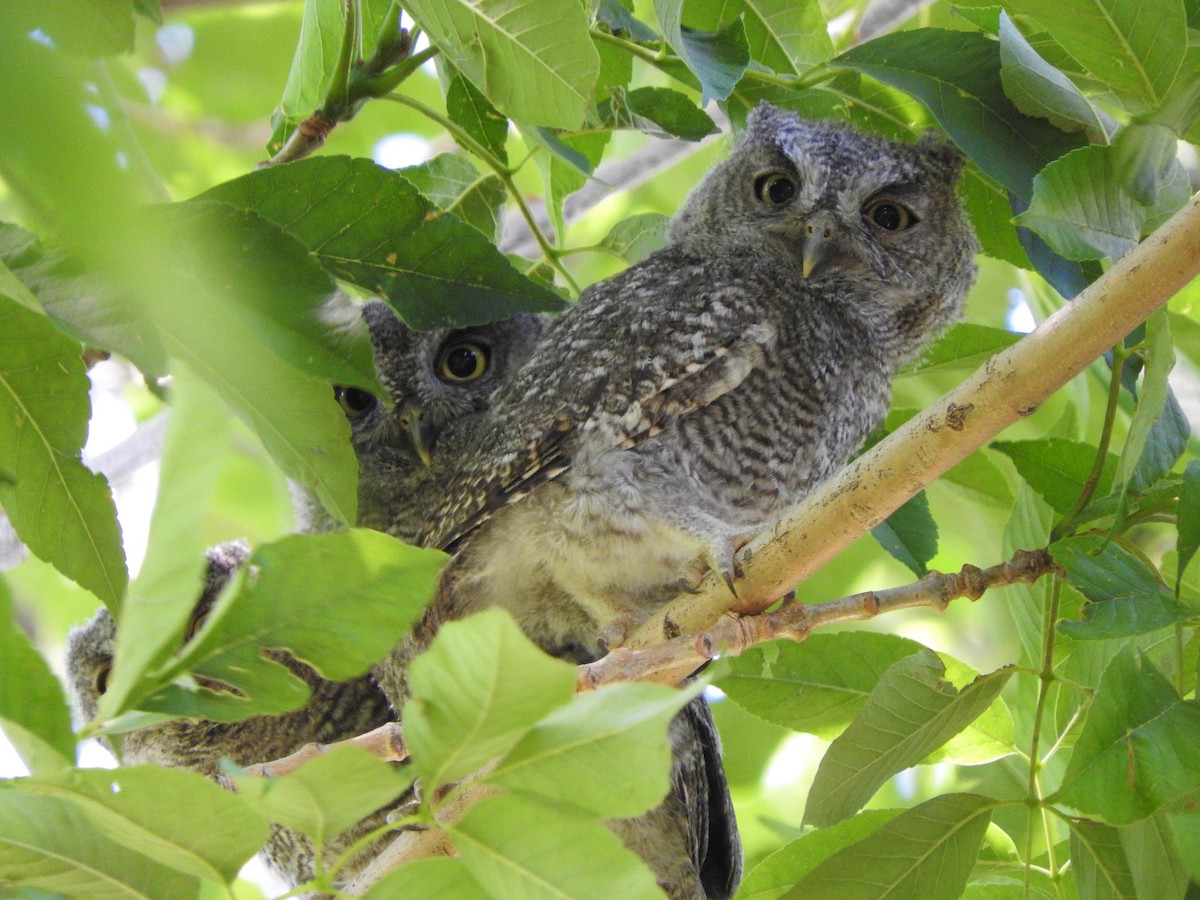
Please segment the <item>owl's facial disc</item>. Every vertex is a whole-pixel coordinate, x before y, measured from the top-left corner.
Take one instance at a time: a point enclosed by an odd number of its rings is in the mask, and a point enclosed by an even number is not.
[[[424,412],[418,405],[410,401],[403,406],[398,412],[398,419],[409,439],[418,457],[427,468],[431,466],[431,454],[437,438],[437,431]]]

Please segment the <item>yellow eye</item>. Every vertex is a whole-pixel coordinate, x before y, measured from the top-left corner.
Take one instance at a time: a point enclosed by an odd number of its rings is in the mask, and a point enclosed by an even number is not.
[[[334,386],[335,397],[349,418],[356,418],[361,416],[373,409],[377,403],[377,399],[371,394],[358,388],[338,386]]]
[[[792,178],[781,172],[769,172],[759,176],[755,181],[754,187],[756,196],[759,201],[767,205],[776,206],[784,204],[791,200],[796,194],[796,183]]]
[[[93,685],[95,692],[98,696],[103,696],[107,690],[107,682],[111,669],[111,661],[107,661],[99,666],[94,676]]]
[[[474,380],[484,375],[488,369],[489,359],[487,349],[474,343],[464,341],[453,344],[444,349],[440,356],[437,368],[438,377],[450,382],[462,382]]]
[[[889,231],[903,231],[917,223],[918,219],[911,211],[901,204],[891,200],[883,199],[876,199],[867,204],[863,211],[863,216],[877,226]]]

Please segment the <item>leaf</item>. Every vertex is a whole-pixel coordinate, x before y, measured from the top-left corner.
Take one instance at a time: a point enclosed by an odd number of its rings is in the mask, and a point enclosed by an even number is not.
[[[5,13],[16,33],[25,33],[37,29],[52,41],[54,46],[80,56],[91,58],[111,56],[132,52],[134,44],[134,11],[133,0],[78,0],[71,3],[16,3]]]
[[[755,647],[727,661],[728,671],[715,684],[733,700],[748,711],[778,725],[828,738],[840,733],[864,705],[886,670],[895,663],[912,656],[922,648],[918,643],[898,636],[865,632],[839,634],[814,633],[802,645],[787,641],[777,641]]]
[[[196,878],[159,863],[106,836],[76,803],[59,797],[37,796],[12,789],[22,782],[0,783],[0,859],[0,873],[6,888],[40,891],[60,896],[86,897],[98,900],[143,900],[149,897],[197,897],[199,886]]]
[[[90,412],[88,385],[79,345],[58,331],[48,319],[0,295],[0,467],[16,484],[0,481],[0,501],[18,537],[32,552],[115,608],[120,602],[128,579],[115,507],[107,480],[85,468],[80,458]]]
[[[1129,486],[1132,492],[1142,494],[1149,490],[1166,477],[1185,451],[1191,434],[1190,424],[1175,395],[1168,385],[1164,407],[1161,414],[1153,422],[1141,456],[1130,477]]]
[[[641,213],[617,222],[598,245],[631,264],[638,262],[665,245],[670,222],[670,218],[659,213]]]
[[[777,897],[786,889],[802,879],[817,865],[837,851],[868,837],[901,813],[899,809],[864,810],[850,818],[829,827],[812,831],[774,851],[751,869],[744,879],[737,895],[741,900],[764,900]]]
[[[1187,46],[1186,17],[1182,0],[1127,3],[1120,0],[1070,0],[1050,6],[1035,0],[1019,0],[1008,5],[1009,11],[1030,15],[1081,64],[1091,73],[1119,91],[1136,97],[1152,106],[1159,105],[1174,82]]]
[[[900,814],[867,837],[829,857],[783,896],[789,898],[836,897],[840,900],[878,900],[881,896],[925,900],[955,900],[960,897],[979,855],[979,849],[997,800],[973,794],[953,793],[936,797]]]
[[[98,832],[162,864],[192,876],[229,883],[236,877],[240,868],[268,838],[267,822],[247,808],[237,797],[195,773],[150,765],[107,769],[70,770],[56,775],[28,779],[17,784],[22,792],[71,802],[92,821],[85,829]],[[87,840],[84,833],[76,831],[72,836],[81,841]],[[219,821],[219,828],[197,826]]]
[[[560,298],[520,275],[485,237],[453,216],[439,214],[404,177],[366,160],[343,157],[312,157],[286,165],[260,170],[217,186],[196,198],[254,211],[301,242],[333,275],[387,299],[411,327],[422,330],[449,325],[483,324],[522,311],[558,310],[564,306]]]
[[[457,70],[450,69],[446,76],[445,99],[447,114],[451,121],[458,125],[487,152],[503,165],[508,163],[506,144],[510,122]]]
[[[607,900],[614,897],[650,897],[659,895],[654,879],[643,862],[600,822],[530,798],[515,795],[490,798],[474,806],[450,835],[468,871],[495,896],[532,898],[577,898],[581,900]]]
[[[1001,78],[1006,93],[1024,114],[1045,118],[1063,131],[1085,131],[1091,140],[1104,143],[1118,127],[1112,119],[1093,106],[1068,77],[1043,59],[1018,30],[1007,13],[1001,11],[999,21],[1001,64]]]
[[[1169,681],[1127,644],[1111,661],[1102,678],[1076,742],[1059,790],[1049,800],[1069,805],[1112,824],[1127,824],[1145,819],[1169,803],[1200,789],[1200,772],[1194,764],[1193,750],[1200,738],[1200,703],[1181,700]]]
[[[999,45],[981,34],[937,29],[919,29],[889,34],[865,43],[836,57],[834,62],[853,67],[908,92],[926,105],[949,135],[987,175],[1026,201],[1031,197],[1033,177],[1050,162],[1084,142],[1082,136],[1063,133],[1045,121],[1022,114],[1005,95],[1000,78],[1001,65]]]
[[[904,374],[922,374],[935,371],[951,371],[972,370],[996,353],[1018,342],[1023,336],[1004,329],[970,323],[958,323],[933,343],[916,366]]]
[[[410,673],[411,699],[404,708],[405,736],[417,771],[427,792],[476,772],[480,767],[508,753],[548,712],[568,702],[574,694],[575,667],[547,656],[530,643],[505,611],[493,609],[442,627],[429,649],[414,660]]]
[[[4,583],[0,580],[0,659],[5,660],[0,680],[0,726],[28,769],[35,774],[71,767],[74,757],[74,740],[68,708],[60,685],[46,662],[33,646],[15,617],[10,597]]]
[[[959,188],[967,212],[984,254],[1021,268],[1030,269],[1033,265],[1011,220],[1013,211],[1009,193],[992,179],[985,175],[973,164],[968,164],[964,171]],[[1021,230],[1025,235],[1032,236],[1028,230]]]
[[[483,92],[491,103],[513,120],[534,125],[574,130],[583,122],[599,70],[599,60],[589,34],[589,23],[583,7],[572,0],[537,0],[516,5],[499,0],[411,0],[404,7],[452,63]]]
[[[229,685],[245,696],[202,690],[193,694],[175,685],[143,701],[138,708],[223,721],[237,721],[254,714],[277,714],[300,706],[308,697],[308,688],[285,667],[261,656],[263,648],[286,648],[329,680],[342,681],[361,676],[403,636],[431,595],[444,555],[438,551],[413,548],[388,535],[360,528],[331,533],[292,535],[257,548],[231,589],[224,593],[197,634],[171,664],[156,675],[159,684],[167,684],[187,671]]]
[[[1093,468],[1097,450],[1090,445],[1058,438],[1049,438],[1035,441],[993,442],[988,446],[1008,456],[1013,462],[1023,479],[1062,516],[1071,511]],[[1102,496],[1110,491],[1118,459],[1109,453],[1096,486],[1096,494]]]
[[[1128,859],[1120,843],[1118,830],[1109,825],[1085,820],[1069,820],[1071,831],[1070,843],[1073,874],[1081,897],[1135,900],[1136,894]]]
[[[227,414],[218,396],[187,371],[177,371],[172,383],[173,406],[162,453],[157,494],[151,517],[146,553],[138,577],[131,586],[121,610],[119,637],[105,696],[108,708],[122,708],[133,688],[147,671],[164,664],[182,641],[183,634],[202,591],[204,576],[204,544],[196,526],[206,509],[223,464],[230,434]]]
[[[1180,580],[1184,572],[1200,547],[1200,460],[1190,460],[1185,469],[1177,514],[1178,518],[1177,548],[1179,556],[1179,564],[1176,582],[1176,593],[1178,593]]]
[[[490,240],[495,240],[499,230],[501,210],[508,193],[500,179],[493,175],[483,175],[466,159],[456,154],[442,153],[422,164],[398,170],[402,175],[410,181],[439,209],[452,214],[478,230]]]
[[[340,4],[324,2],[320,0],[305,0],[303,16],[295,51],[274,122],[275,129],[268,146],[269,152],[276,152],[296,125],[323,104],[324,94],[338,59],[345,23],[345,12]]]
[[[599,119],[608,128],[633,128],[657,137],[676,137],[684,140],[698,141],[719,130],[711,118],[690,99],[679,92],[664,88],[645,87],[626,92],[615,89],[597,108]]]
[[[881,524],[871,529],[871,533],[884,548],[919,577],[923,577],[928,571],[927,564],[937,553],[938,528],[930,512],[928,501],[924,491],[920,491],[895,511]]]
[[[750,60],[745,31],[740,20],[735,20],[720,30],[708,31],[682,26],[682,0],[654,0],[654,8],[665,39],[674,48],[689,70],[700,82],[702,94],[701,105],[707,105],[710,100],[726,100],[741,78]]]
[[[799,74],[812,66],[829,59],[833,54],[833,47],[820,3],[814,0],[744,0],[742,17],[750,58],[777,73]]]
[[[474,879],[461,860],[447,857],[436,857],[415,860],[386,875],[372,886],[364,896],[365,900],[394,900],[399,897],[409,900],[441,900],[453,897],[480,897],[488,896],[482,885]]]
[[[917,763],[971,723],[993,703],[1013,672],[1005,670],[979,677],[960,692],[942,678],[946,668],[933,652],[923,649],[889,667],[864,706],[842,735],[834,740],[818,768],[805,810],[805,823],[820,827],[838,822],[853,814],[894,774]]]
[[[610,819],[636,816],[659,804],[670,788],[671,747],[666,735],[669,723],[689,699],[688,693],[655,685],[633,683],[613,686],[576,697],[570,704],[553,710],[530,730],[488,776],[488,780],[519,794],[526,794]],[[597,772],[604,772],[603,779],[596,779]]]
[[[1193,878],[1200,876],[1200,814],[1191,811],[1182,813],[1169,815],[1169,819],[1173,838],[1190,873]]]
[[[368,754],[365,750],[352,745],[336,747],[324,755],[314,758],[296,770],[282,777],[235,777],[239,797],[268,820],[302,832],[319,844],[324,844],[401,795],[412,783],[399,769]]]
[[[1118,467],[1117,482],[1122,485],[1123,498],[1128,495],[1134,475],[1142,457],[1153,426],[1163,413],[1170,389],[1167,379],[1176,362],[1166,312],[1160,309],[1151,314],[1145,324],[1145,342],[1148,349],[1143,373],[1142,386]]]
[[[1036,231],[1059,254],[1069,259],[1083,260],[1107,257],[1115,260],[1136,245],[1141,235],[1144,210],[1119,184],[1110,148],[1097,145],[1076,150],[1048,165],[1034,180],[1034,194],[1028,209],[1015,218],[1017,222]]]
[[[1133,825],[1119,828],[1120,840],[1130,864],[1137,897],[1184,897],[1188,887],[1189,874],[1173,835],[1169,815],[1161,813]]]
[[[1116,543],[1096,534],[1084,534],[1060,540],[1049,546],[1054,562],[1065,570],[1068,580],[1091,602],[1085,607],[1083,621],[1061,621],[1057,627],[1076,640],[1099,640],[1147,633],[1185,620],[1199,614],[1200,610],[1176,600],[1173,594],[1143,562]]]

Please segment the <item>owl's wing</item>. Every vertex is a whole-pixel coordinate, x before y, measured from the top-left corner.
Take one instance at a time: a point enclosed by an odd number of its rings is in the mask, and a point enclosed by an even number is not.
[[[735,387],[763,361],[763,347],[774,340],[774,331],[764,324],[747,325],[740,301],[747,287],[725,273],[713,272],[714,263],[667,250],[587,290],[577,303],[552,324],[528,363],[493,396],[493,407],[448,487],[446,496],[419,539],[421,544],[450,550],[500,508],[566,471],[582,439],[591,447],[631,448]]]
[[[672,773],[672,789],[683,796],[691,827],[692,852],[706,896],[712,899],[733,897],[742,876],[743,855],[734,810],[722,761],[720,741],[710,707],[704,697],[700,696],[691,701],[681,713],[690,731],[697,754],[690,755],[684,764],[674,765]]]

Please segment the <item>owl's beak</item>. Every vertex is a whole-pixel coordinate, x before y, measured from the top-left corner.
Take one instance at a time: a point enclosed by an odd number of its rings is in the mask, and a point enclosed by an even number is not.
[[[436,438],[435,430],[425,417],[420,407],[413,403],[408,403],[400,410],[399,421],[403,425],[417,455],[426,467],[431,467],[431,454]]]
[[[841,230],[836,218],[829,212],[821,211],[809,216],[800,226],[800,237],[802,252],[802,275],[806,280],[819,267],[840,254],[839,241]]]

